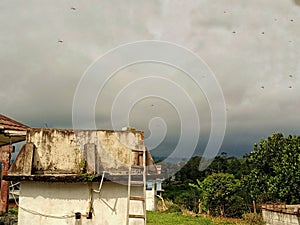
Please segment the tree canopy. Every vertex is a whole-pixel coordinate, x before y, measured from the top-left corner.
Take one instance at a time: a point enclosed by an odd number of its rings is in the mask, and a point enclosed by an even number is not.
[[[277,202],[283,202],[288,204],[299,203],[300,201],[300,140],[300,136],[292,136],[290,135],[286,137],[280,133],[276,133],[266,139],[262,139],[259,143],[254,145],[254,151],[250,152],[249,162],[251,169],[250,174],[245,177],[244,181],[250,193],[253,200],[259,200],[264,202],[268,201]]]

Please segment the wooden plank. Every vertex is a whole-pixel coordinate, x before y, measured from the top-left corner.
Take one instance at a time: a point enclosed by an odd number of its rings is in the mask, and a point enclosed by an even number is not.
[[[136,196],[130,196],[130,200],[143,201],[145,201],[145,198],[144,197]]]
[[[139,215],[129,214],[129,218],[140,219],[145,219],[145,215]]]

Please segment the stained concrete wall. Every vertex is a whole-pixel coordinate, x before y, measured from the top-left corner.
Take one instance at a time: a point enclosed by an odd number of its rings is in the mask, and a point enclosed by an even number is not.
[[[21,182],[20,191],[20,196],[19,221],[18,225],[27,225],[31,224],[36,225],[72,225],[76,224],[85,225],[126,225],[127,207],[127,186],[110,182],[104,182],[100,193],[93,193],[92,198],[94,213],[92,220],[85,217],[82,217],[80,221],[76,221],[74,216],[76,212],[80,212],[83,216],[85,214],[89,205],[90,193],[90,188],[97,189],[99,184],[95,183],[59,183],[29,182]],[[132,213],[139,214],[143,214],[142,201],[137,202],[132,202],[130,208]],[[142,195],[142,187],[133,187],[132,192],[136,195]],[[138,225],[143,224],[141,219],[131,219],[130,225]],[[70,215],[70,218],[64,218],[65,215]]]
[[[156,187],[155,182],[152,182],[152,189],[150,190],[146,190],[146,210],[150,211],[154,211],[157,210],[157,202],[156,191]]]
[[[266,223],[266,225],[299,225],[300,223],[300,217],[296,215],[291,214],[283,213],[273,211],[269,211],[264,209],[262,211],[263,218]]]
[[[97,173],[101,174],[103,170],[112,174],[127,171],[130,163],[130,155],[132,154],[134,165],[141,165],[142,161],[139,154],[143,153],[131,153],[131,149],[145,150],[143,132],[137,131],[102,131],[80,130],[78,131],[62,129],[35,129],[28,129],[26,140],[26,144],[23,151],[21,150],[9,172],[10,175],[51,174],[79,174],[86,170],[89,173]],[[147,151],[147,165],[153,165],[153,161],[150,154]],[[32,157],[26,161],[24,157],[30,155],[31,152]],[[24,164],[28,165],[26,168]]]
[[[67,172],[80,173],[81,166],[83,161],[86,161],[89,169],[99,173],[104,170],[113,173],[118,171],[127,170],[125,167],[129,165],[130,159],[130,149],[143,149],[144,147],[142,132],[95,131],[85,130],[75,131],[71,130],[49,129],[30,129],[27,135],[27,143],[33,143],[35,146],[33,166],[33,170],[52,173],[58,172],[59,173],[66,171]]]

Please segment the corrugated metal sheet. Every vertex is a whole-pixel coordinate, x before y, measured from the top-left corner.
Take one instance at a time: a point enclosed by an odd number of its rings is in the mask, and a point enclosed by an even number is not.
[[[25,140],[26,132],[26,131],[29,127],[21,123],[7,117],[1,114],[0,115],[0,146],[1,146],[18,142],[23,141]]]
[[[29,127],[21,123],[7,117],[1,114],[0,115],[0,129],[8,130],[21,131],[26,131]]]

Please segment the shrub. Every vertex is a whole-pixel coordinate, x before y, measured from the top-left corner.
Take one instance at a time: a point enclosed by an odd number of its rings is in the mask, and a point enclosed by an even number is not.
[[[247,214],[243,214],[242,217],[245,222],[247,222],[247,224],[252,225],[263,225],[266,223],[263,220],[262,216],[261,214],[253,213],[245,213]]]
[[[8,214],[16,216],[18,216],[18,207],[13,207],[15,208],[9,208],[8,210]]]
[[[177,212],[181,212],[182,211],[180,206],[176,204],[171,204],[173,205],[170,205],[167,211],[167,212],[172,213]]]

